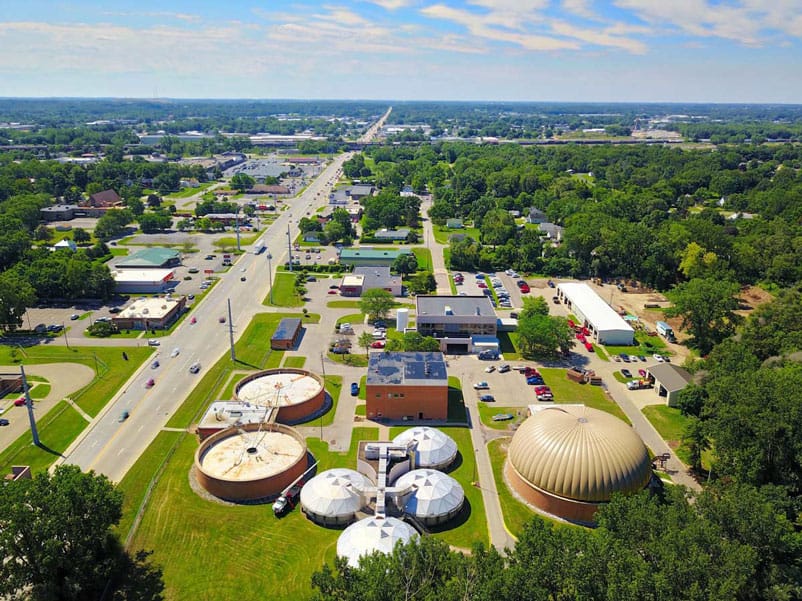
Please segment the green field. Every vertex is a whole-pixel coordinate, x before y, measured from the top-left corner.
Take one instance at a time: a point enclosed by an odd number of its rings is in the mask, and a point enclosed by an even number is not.
[[[460,483],[465,494],[467,508],[451,523],[445,524],[446,529],[432,533],[432,536],[442,539],[450,545],[462,549],[469,549],[474,542],[483,542],[486,546],[489,542],[489,536],[484,506],[480,489],[474,485],[478,478],[476,468],[474,451],[469,429],[462,427],[439,427],[442,431],[450,436],[457,444],[459,453],[454,466],[448,473]],[[406,427],[391,427],[389,437],[394,438],[407,429]]]
[[[433,271],[433,266],[431,252],[428,248],[422,247],[413,247],[412,250],[416,257],[418,261],[419,269],[427,271]]]
[[[483,424],[488,427],[498,430],[508,430],[512,425],[521,423],[526,417],[527,409],[522,407],[502,407],[496,406],[494,402],[487,403],[483,402],[479,402],[478,407],[480,418]],[[493,421],[492,416],[499,413],[513,414],[514,418],[506,421]]]
[[[536,517],[536,513],[525,504],[515,498],[504,480],[503,469],[507,454],[506,447],[510,440],[508,437],[489,441],[487,447],[490,458],[500,505],[504,522],[507,529],[513,536],[517,536],[521,533],[526,522]]]
[[[682,414],[679,409],[665,405],[650,405],[643,408],[642,412],[666,442],[675,452],[678,458],[686,465],[690,465],[690,455],[687,448],[682,442],[683,434],[690,419]],[[709,469],[712,457],[712,451],[705,451],[702,455],[702,465],[705,469]]]
[[[541,368],[540,371],[546,384],[551,388],[556,403],[578,403],[607,412],[619,418],[629,424],[629,420],[616,403],[607,397],[602,387],[576,383],[566,378],[566,369],[554,368]],[[532,398],[534,403],[534,394]]]
[[[327,375],[325,378],[325,387],[332,400],[332,406],[327,413],[322,416],[322,421],[319,420],[322,426],[328,426],[333,423],[341,393],[343,383],[342,376],[336,375]]]
[[[461,382],[459,378],[455,376],[448,376],[448,405],[447,422],[465,423],[467,419],[463,393],[461,389]]]
[[[306,361],[306,357],[302,356],[288,356],[290,357],[285,357],[283,366],[291,368],[303,368]]]
[[[201,598],[210,601],[216,600],[264,598],[273,599],[308,598],[312,592],[310,579],[313,572],[334,558],[339,530],[320,527],[307,520],[297,508],[280,520],[273,516],[269,505],[226,505],[202,499],[191,490],[187,475],[198,443],[194,436],[176,432],[177,438],[159,437],[119,486],[133,500],[127,504],[120,531],[124,535],[143,499],[138,492],[150,481],[161,463],[160,457],[174,445],[174,450],[144,507],[141,522],[132,537],[131,549],[153,549],[153,562],[163,567],[167,599]],[[318,462],[318,471],[336,467],[354,467],[358,440],[377,440],[377,428],[355,428],[349,453],[330,453],[326,444],[315,438],[307,439],[310,451]]]
[[[448,229],[443,226],[434,226],[433,231],[435,241],[440,244],[449,244],[449,240],[452,235],[461,234],[479,240],[480,234],[478,228],[469,227],[458,229]]]
[[[188,187],[164,196],[164,200],[184,199],[203,192],[216,183],[217,182],[206,182],[194,188]]]
[[[333,361],[356,367],[367,367],[368,361],[364,353],[359,351],[360,350],[354,347],[353,352],[346,354],[337,354],[330,352],[327,353],[327,357]]]
[[[273,280],[273,287],[272,291],[273,301],[271,304],[269,295],[263,300],[263,304],[281,307],[299,307],[303,306],[304,302],[300,295],[296,292],[295,285],[295,275],[288,272],[277,272]]]
[[[356,309],[360,308],[360,302],[355,300],[339,300],[328,302],[326,306],[329,308],[342,309],[346,308],[349,309]]]

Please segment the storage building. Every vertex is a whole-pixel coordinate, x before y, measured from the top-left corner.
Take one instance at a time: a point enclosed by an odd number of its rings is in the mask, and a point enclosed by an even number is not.
[[[679,393],[686,387],[691,380],[691,374],[683,368],[667,363],[663,363],[652,366],[647,369],[647,376],[654,381],[654,390],[660,398],[665,398],[668,406],[675,406],[677,402]]]
[[[126,269],[127,270],[110,271],[115,281],[117,293],[145,294],[150,293],[162,293],[171,288],[175,287],[174,272],[169,269],[152,269],[140,270]]]
[[[582,283],[562,283],[557,285],[557,296],[590,332],[591,337],[599,343],[609,345],[632,345],[634,341],[634,329],[587,285]]]
[[[296,346],[302,331],[302,322],[301,318],[283,318],[279,323],[271,339],[271,348],[275,350],[289,350]]]

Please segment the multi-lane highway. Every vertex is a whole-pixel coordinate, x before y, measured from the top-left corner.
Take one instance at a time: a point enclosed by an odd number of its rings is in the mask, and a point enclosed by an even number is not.
[[[225,274],[193,312],[196,324],[186,320],[168,337],[160,338],[161,346],[154,348],[154,356],[135,374],[98,417],[70,447],[59,461],[78,465],[84,470],[92,469],[107,476],[114,481],[119,481],[197,384],[207,368],[229,351],[228,311],[226,302],[231,301],[235,338],[239,336],[255,314],[266,309],[261,303],[268,293],[268,263],[265,252],[257,256],[246,251],[229,272]],[[336,157],[298,198],[288,201],[289,208],[278,217],[263,236],[267,249],[273,256],[272,267],[285,262],[288,250],[287,237],[288,225],[293,239],[298,234],[297,221],[328,201],[328,193],[340,175],[342,165],[351,155],[347,153]],[[190,374],[189,368],[194,361],[201,364],[200,374]],[[180,349],[177,357],[170,357],[174,347]],[[148,389],[146,384],[152,377],[156,384]],[[159,368],[151,368],[152,361],[158,359]],[[128,413],[127,419],[119,421],[124,411]],[[221,316],[226,318],[225,324],[218,321]]]

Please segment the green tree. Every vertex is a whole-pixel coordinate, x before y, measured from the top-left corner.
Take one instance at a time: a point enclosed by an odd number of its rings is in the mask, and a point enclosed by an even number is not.
[[[411,253],[406,253],[398,256],[394,261],[392,265],[392,271],[404,275],[408,275],[417,271],[419,266],[418,264],[417,257]]]
[[[7,598],[22,598],[38,600],[72,600],[99,599],[105,589],[117,598],[132,598],[124,593],[139,590],[140,599],[159,599],[163,588],[160,574],[145,566],[145,557],[128,558],[111,530],[119,521],[122,514],[122,495],[106,477],[82,472],[77,466],[63,465],[57,467],[51,476],[46,470],[36,474],[33,479],[6,483],[0,496],[0,554],[5,559],[0,564],[0,594]],[[149,573],[135,574],[137,564]],[[139,583],[133,582],[143,576]]]
[[[73,239],[75,243],[79,245],[88,243],[91,239],[90,235],[85,229],[81,228],[75,228],[73,231]]]
[[[395,305],[395,300],[392,294],[384,289],[368,289],[361,297],[359,303],[360,311],[368,315],[369,321],[375,321],[379,319],[384,319],[388,316],[390,311]]]
[[[34,237],[37,241],[41,241],[45,242],[49,241],[52,237],[52,232],[46,225],[42,224],[36,228],[34,233]]]
[[[539,314],[535,314],[524,318],[519,317],[517,333],[520,352],[526,358],[539,358],[556,357],[559,353],[569,351],[574,343],[573,333],[565,318]]]
[[[484,243],[492,245],[494,249],[497,245],[502,245],[512,238],[515,233],[515,221],[506,209],[490,209],[484,216],[481,221],[480,231]]]
[[[368,331],[364,331],[358,338],[358,344],[365,349],[366,357],[369,355],[369,351],[374,341],[372,333]]]
[[[139,216],[138,221],[143,233],[153,233],[163,231],[169,229],[172,224],[172,219],[169,215],[160,213],[150,212]]]
[[[407,285],[410,292],[416,295],[423,294],[427,294],[435,291],[437,287],[436,281],[432,273],[433,272],[425,271],[416,274],[409,279]]]
[[[708,354],[715,344],[732,334],[741,318],[733,311],[738,308],[737,295],[739,291],[738,284],[726,280],[706,279],[696,278],[680,284],[666,294],[673,304],[666,312],[667,317],[680,316],[683,321],[683,326],[692,334],[694,346],[704,355]]]
[[[543,316],[549,314],[549,307],[544,297],[540,296],[534,297],[523,297],[523,307],[519,314],[519,319],[527,319],[533,316]]]
[[[254,186],[256,180],[252,177],[244,173],[236,173],[232,178],[230,184],[233,189],[237,190],[241,193],[243,193]]]
[[[22,318],[28,307],[32,307],[36,302],[37,298],[34,289],[28,281],[15,271],[0,272],[0,329],[7,331],[14,331],[22,325]]]

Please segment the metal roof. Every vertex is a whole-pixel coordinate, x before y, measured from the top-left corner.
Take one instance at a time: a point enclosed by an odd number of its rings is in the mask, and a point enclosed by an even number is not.
[[[583,283],[560,283],[557,287],[563,294],[594,327],[598,331],[622,331],[634,333],[634,329],[600,297],[587,285]]]
[[[179,251],[168,248],[153,247],[140,250],[116,263],[116,268],[154,267],[160,267],[170,261],[179,259],[180,255]]]
[[[340,254],[340,261],[344,262],[355,259],[387,259],[391,261],[396,259],[401,254],[410,254],[410,250],[390,249],[347,249],[343,248]]]
[[[560,497],[586,502],[608,502],[614,492],[630,493],[642,490],[651,478],[651,461],[647,448],[632,428],[617,418],[602,411],[584,407],[556,407],[543,410],[528,418],[516,431],[509,446],[509,461],[517,473],[534,487]]]
[[[424,426],[407,429],[393,439],[393,444],[402,446],[414,444],[415,465],[419,467],[441,469],[450,465],[456,457],[458,449],[454,440],[440,430]]]
[[[404,507],[405,511],[422,519],[445,516],[454,513],[462,507],[464,500],[464,491],[458,482],[450,476],[442,472],[429,469],[415,469],[401,476],[394,484],[396,490],[412,489],[409,497],[405,499]]]
[[[300,501],[305,511],[328,518],[351,517],[368,504],[366,493],[373,489],[373,484],[362,474],[354,470],[343,468],[337,468],[324,471],[317,475],[304,485],[300,494]]]
[[[396,286],[401,286],[401,277],[391,275],[389,266],[367,266],[363,267],[356,267],[353,271],[353,276],[363,276],[362,284],[365,291],[373,288],[380,288],[384,289]],[[345,277],[343,281],[345,284]]]
[[[367,379],[367,385],[447,385],[447,372],[443,354],[439,352],[382,352],[370,352]]]
[[[683,368],[666,363],[662,363],[648,368],[648,372],[669,392],[674,392],[684,389],[688,384],[692,378],[691,374]]]

